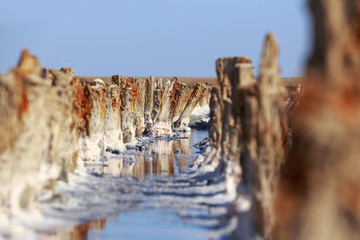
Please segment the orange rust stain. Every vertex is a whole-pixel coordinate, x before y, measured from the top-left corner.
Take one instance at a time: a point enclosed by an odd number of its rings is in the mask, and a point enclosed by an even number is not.
[[[206,89],[207,82],[206,81],[204,82],[197,82],[195,87],[191,94],[191,99],[196,98],[197,95],[201,93],[200,98],[201,96]],[[199,98],[195,101],[197,102],[201,99]]]
[[[186,95],[180,103],[181,108],[179,109],[184,109],[186,104],[187,104],[188,101],[191,95],[191,91],[189,90],[188,89]]]
[[[115,98],[113,98],[112,101],[112,107],[115,108],[117,107],[117,102]]]
[[[344,89],[344,90],[340,92],[339,100],[340,106],[341,109],[346,112],[351,112],[356,111],[356,110],[358,106],[358,97],[356,93],[351,89]]]
[[[133,85],[132,92],[134,99],[136,99],[137,104],[140,105],[141,100],[141,96],[140,89],[138,85]]]
[[[134,84],[135,80],[134,78],[130,77],[129,77],[126,79],[126,83],[130,84],[128,83],[133,84]]]
[[[136,100],[140,94],[139,95],[138,90],[136,86],[137,85],[135,85],[131,83],[127,82],[125,89],[124,87],[124,92],[126,87],[127,88],[131,89],[130,92],[130,98],[129,96],[130,106],[131,112],[134,112],[136,107]]]
[[[180,91],[181,85],[179,82],[176,82],[174,85],[174,90],[176,91]]]
[[[252,60],[246,57],[240,57],[239,60],[240,63],[252,63]]]
[[[137,87],[134,85],[132,85],[131,90],[131,111],[134,112],[136,107],[136,100],[139,98],[137,97],[141,94],[138,94]]]
[[[102,89],[100,93],[101,100],[102,106],[105,106],[106,104],[106,90],[104,89]]]
[[[179,82],[176,82],[174,85],[173,90],[171,94],[171,102],[170,107],[171,111],[174,111],[178,103],[180,95],[180,91],[181,85]]]
[[[195,88],[192,92],[191,94],[191,98],[193,98],[197,95],[198,89],[199,88]]]
[[[91,117],[91,113],[92,105],[89,87],[84,81],[80,81],[79,83],[71,83],[70,85],[75,91],[75,99],[73,103],[73,108],[76,114],[79,118],[79,124],[78,128],[82,131],[85,131],[88,136],[89,132],[89,124]]]
[[[20,112],[21,114],[25,113],[28,109],[28,94],[27,92],[23,92],[22,96],[22,100],[20,104]]]
[[[161,86],[157,86],[159,87],[155,88],[160,90],[160,94],[159,95],[161,99],[164,93],[164,88],[161,87]]]
[[[88,233],[91,230],[101,230],[105,228],[105,219],[101,218],[103,219],[95,220],[83,223],[75,227],[73,232],[72,235],[74,240],[87,239]]]

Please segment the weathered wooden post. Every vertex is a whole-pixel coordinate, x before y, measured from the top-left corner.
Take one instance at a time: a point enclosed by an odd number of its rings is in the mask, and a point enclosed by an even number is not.
[[[120,75],[113,75],[111,78],[112,85],[113,84],[120,86],[121,86],[121,82],[122,76]]]
[[[178,119],[174,124],[174,128],[178,129],[179,130],[188,130],[188,126],[190,119],[191,112],[193,111],[196,105],[200,100],[202,93],[206,90],[207,82],[198,82],[195,87],[187,102],[187,103],[184,109],[181,113]]]
[[[16,224],[11,220],[12,216],[24,216],[28,214],[39,213],[36,203],[36,197],[46,189],[51,189],[52,183],[58,179],[67,180],[67,174],[75,169],[78,150],[77,146],[78,136],[76,127],[78,123],[75,113],[73,103],[75,96],[75,92],[69,84],[73,76],[73,71],[69,69],[65,70],[44,70],[35,56],[30,55],[28,51],[24,50],[17,66],[8,73],[0,76],[0,129],[1,133],[0,150],[0,203],[2,210],[0,214],[0,220],[12,227],[8,229],[10,237]],[[7,216],[2,215],[7,211]]]
[[[145,128],[145,120],[144,116],[145,112],[145,104],[146,86],[145,79],[137,79],[136,82],[136,96],[135,115],[135,123],[136,127],[135,134],[137,136],[141,136]]]
[[[171,117],[171,121],[173,122],[177,121],[180,116],[181,113],[184,109],[189,98],[191,93],[189,89],[185,83],[180,83],[180,81],[176,87],[177,93],[177,97],[175,102],[174,100],[173,113]]]
[[[156,121],[150,129],[150,132],[155,135],[162,135],[169,134],[172,132],[170,115],[171,117],[171,105],[175,95],[175,91],[174,87],[177,82],[177,78],[176,77],[171,80],[166,82],[164,91],[162,95],[161,104],[159,107],[159,111],[157,115],[154,120]]]
[[[153,123],[157,120],[157,116],[158,116],[161,109],[162,99],[163,94],[164,90],[161,86],[157,86],[154,91],[153,104],[153,108],[151,114],[152,119]]]
[[[286,92],[283,82],[280,77],[280,72],[278,64],[278,48],[276,40],[272,34],[268,34],[265,39],[257,83],[258,95],[258,103],[259,109],[257,135],[256,140],[258,144],[257,152],[258,156],[255,163],[257,176],[256,187],[256,197],[261,209],[257,211],[258,218],[258,223],[261,227],[265,238],[270,238],[271,232],[275,217],[275,213],[273,207],[274,197],[274,193],[276,189],[280,175],[280,168],[285,159],[286,148],[288,132],[287,117],[284,104]]]
[[[221,111],[222,113],[223,105],[221,99],[221,93],[220,86],[216,85],[212,87],[212,88],[210,100],[210,110],[209,131],[209,137],[210,145],[215,149],[219,150],[221,149],[222,129],[222,116]]]
[[[124,90],[123,101],[123,106],[121,112],[121,123],[123,134],[123,142],[125,143],[129,143],[134,141],[135,139],[135,125],[134,120],[135,102],[136,86],[128,82]]]
[[[259,79],[255,79],[251,60],[244,57],[222,58],[217,60],[216,64],[218,77],[216,86],[212,88],[210,103],[211,110],[209,132],[211,145],[220,151],[222,158],[219,162],[225,171],[225,183],[229,193],[237,192],[237,184],[242,185],[242,191],[246,190],[251,197],[251,208],[244,212],[238,212],[236,205],[241,204],[244,192],[240,193],[230,209],[230,214],[238,217],[239,228],[232,234],[237,237],[241,237],[245,239],[260,236],[266,239],[270,237],[272,224],[274,220],[273,205],[273,196],[279,174],[280,166],[284,159],[287,131],[287,121],[284,105],[285,90],[279,74],[279,69],[277,61],[278,52],[277,43],[271,34],[266,37],[260,68]],[[241,171],[235,169],[241,166]]]
[[[151,75],[149,79],[146,79],[145,86],[145,93],[146,91],[145,97],[144,116],[145,121],[145,125],[149,123],[150,124],[154,123],[152,121],[151,113],[153,109],[154,102],[153,98],[154,100],[155,81],[155,77]]]
[[[104,82],[99,79],[95,79],[90,85],[90,96],[92,104],[91,113],[91,118],[89,124],[89,139],[88,146],[90,150],[93,154],[88,160],[95,161],[99,161],[101,155],[104,151],[104,136],[105,110],[106,106],[105,102],[106,98],[106,86]]]
[[[107,84],[106,103],[105,113],[104,128],[105,133],[104,140],[104,146],[105,150],[111,149],[112,150],[120,150],[124,149],[122,138],[121,123],[121,105],[120,92],[121,90],[119,85],[111,84]]]
[[[309,60],[304,85],[305,92],[293,118],[294,143],[288,159],[285,163],[275,206],[276,219],[273,234],[273,239],[329,240],[342,239],[360,239],[360,147],[360,55],[359,46],[360,0],[343,1],[329,0],[309,0],[314,21],[313,36],[313,52]]]

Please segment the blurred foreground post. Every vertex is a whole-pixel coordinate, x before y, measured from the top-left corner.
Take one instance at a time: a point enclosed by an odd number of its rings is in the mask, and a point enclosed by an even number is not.
[[[309,0],[314,20],[314,43],[312,56],[310,57],[305,85],[305,94],[294,117],[294,144],[288,160],[285,164],[276,203],[276,221],[273,233],[273,239],[302,239],[311,240],[360,239],[360,36],[360,0],[341,1],[337,0]]]

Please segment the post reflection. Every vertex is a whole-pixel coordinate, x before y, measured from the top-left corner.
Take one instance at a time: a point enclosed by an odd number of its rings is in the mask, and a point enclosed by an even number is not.
[[[188,164],[193,158],[194,153],[191,148],[189,139],[187,138],[173,141],[157,140],[150,144],[150,148],[147,152],[125,153],[109,157],[103,166],[88,166],[87,169],[91,172],[98,173],[96,174],[112,177],[136,177],[140,180],[150,176],[173,176],[180,173],[186,173],[186,168]],[[190,133],[183,133],[180,137],[188,137]]]
[[[99,231],[104,230],[105,226],[105,218],[101,218],[94,220],[88,221],[77,226],[64,229],[59,229],[51,233],[46,234],[46,236],[42,236],[41,240],[42,239],[61,239],[82,240],[87,240],[90,231]]]
[[[178,174],[186,174],[189,163],[195,159],[195,155],[191,147],[190,133],[185,133],[180,135],[183,139],[169,141],[163,140],[157,140],[151,143],[150,146],[146,152],[132,151],[128,151],[117,156],[113,155],[106,160],[104,166],[87,166],[88,171],[96,173],[104,177],[131,177],[128,181],[149,181],[153,177],[163,177],[174,176]],[[50,236],[56,239],[88,239],[89,232],[96,231],[90,234],[101,234],[101,232],[95,232],[97,231],[101,231],[105,228],[105,224],[109,217],[96,220],[89,221],[72,228],[58,230]],[[118,214],[114,216],[117,218]],[[198,141],[202,139],[197,139]]]

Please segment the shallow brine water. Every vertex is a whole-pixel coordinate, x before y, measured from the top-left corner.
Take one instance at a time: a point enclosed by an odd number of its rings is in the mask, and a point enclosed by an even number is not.
[[[73,227],[61,228],[45,235],[47,237],[59,237],[63,239],[192,239],[206,239],[220,236],[222,231],[226,231],[222,223],[227,211],[228,203],[233,199],[225,193],[222,181],[202,176],[191,168],[192,164],[200,153],[193,145],[209,135],[206,131],[194,131],[175,140],[153,139],[144,145],[140,151],[131,150],[109,157],[100,165],[86,165],[86,171],[78,171],[70,178],[70,184],[57,184],[56,189],[57,197],[43,201],[43,208],[46,215],[58,219],[65,219],[69,225],[76,225]]]

